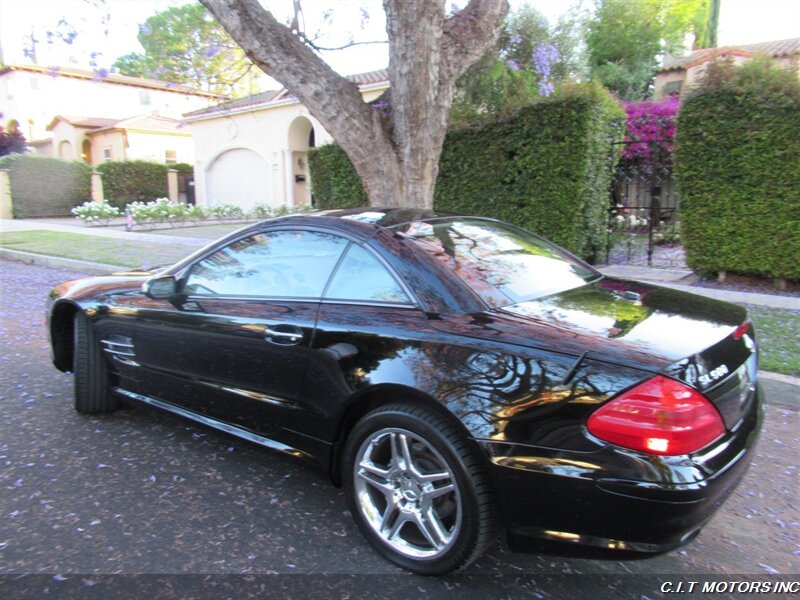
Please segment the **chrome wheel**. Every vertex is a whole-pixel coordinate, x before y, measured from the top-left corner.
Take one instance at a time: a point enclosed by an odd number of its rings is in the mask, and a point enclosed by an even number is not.
[[[361,515],[382,541],[399,554],[414,559],[436,559],[448,551],[457,537],[462,526],[463,510],[461,494],[451,468],[439,452],[427,441],[416,433],[400,428],[385,428],[373,432],[364,439],[356,454],[353,466],[353,482],[357,507]]]

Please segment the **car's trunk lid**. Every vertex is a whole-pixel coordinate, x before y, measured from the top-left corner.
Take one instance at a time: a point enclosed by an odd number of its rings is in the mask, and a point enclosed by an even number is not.
[[[667,375],[685,382],[705,394],[719,409],[728,427],[734,427],[747,407],[747,399],[741,395],[751,397],[756,375],[755,341],[752,329],[734,339],[734,334],[747,318],[746,311],[738,306],[664,287],[629,281],[605,278],[588,285],[538,299],[471,316],[469,322],[451,323],[446,317],[435,325],[443,330],[579,356],[585,353],[588,358]]]

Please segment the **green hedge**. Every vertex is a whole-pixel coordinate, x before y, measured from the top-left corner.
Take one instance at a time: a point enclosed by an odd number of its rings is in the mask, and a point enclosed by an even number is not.
[[[138,160],[129,161],[109,161],[98,165],[97,169],[102,175],[104,197],[108,203],[122,209],[129,203],[134,201],[145,202],[168,196],[167,165]]]
[[[315,208],[325,210],[339,208],[350,208],[368,205],[368,200],[363,185],[352,164],[343,151],[336,144],[327,144],[310,150],[308,154],[308,162]]]
[[[70,210],[91,198],[91,167],[83,162],[69,161],[32,154],[11,154],[0,159],[0,169],[8,169],[10,173],[13,216],[18,218],[62,216],[71,216]]]
[[[186,163],[176,163],[168,165],[167,164],[167,168],[177,170],[179,174],[184,174],[193,175],[193,165]]]
[[[678,120],[675,171],[681,194],[681,232],[689,266],[698,273],[709,275],[723,270],[740,273],[800,280],[800,85],[796,74],[761,61],[754,61],[737,68],[725,63],[710,65],[706,77],[684,102]]]
[[[588,85],[566,88],[554,97],[524,109],[510,119],[479,128],[454,131],[448,134],[441,158],[434,203],[435,209],[442,212],[489,216],[514,223],[548,238],[581,256],[592,259],[603,254],[606,246],[609,192],[616,155],[612,150],[612,142],[620,140],[624,123],[622,110],[601,87]],[[310,151],[309,162],[316,204],[320,208],[350,207],[367,204],[366,195],[353,167],[337,146],[324,146]]]

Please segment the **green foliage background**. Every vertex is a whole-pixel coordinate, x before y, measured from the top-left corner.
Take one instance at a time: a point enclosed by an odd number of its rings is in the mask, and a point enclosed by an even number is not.
[[[585,85],[564,88],[550,99],[525,108],[511,118],[479,128],[457,130],[448,134],[441,158],[434,203],[435,209],[442,212],[489,216],[511,222],[551,239],[576,254],[591,259],[605,252],[610,181],[616,160],[611,144],[622,136],[623,115],[617,103],[599,86]],[[367,205],[367,198],[357,174],[344,153],[336,146],[327,144],[308,153],[315,200],[318,208],[325,209]]]
[[[186,163],[176,163],[167,165],[167,169],[173,169],[177,171],[181,174],[193,175],[193,165]]]
[[[227,32],[211,15],[207,9],[198,3],[187,3],[180,6],[172,6],[148,18],[139,28],[138,39],[145,53],[131,53],[118,58],[114,65],[122,74],[140,77],[148,77],[187,85],[197,90],[236,97],[258,92],[260,88],[257,82],[260,72],[247,58],[243,50],[235,43]]]
[[[113,161],[105,162],[97,166],[97,171],[101,173],[102,177],[104,196],[108,203],[123,210],[128,203],[136,201],[146,202],[168,196],[167,165],[138,160],[130,161]]]
[[[738,68],[725,62],[709,65],[706,77],[683,104],[678,121],[675,171],[681,192],[681,212],[682,236],[689,266],[698,273],[711,274],[724,270],[740,273],[800,280],[800,84],[795,73],[775,66],[767,60],[749,62]]]
[[[308,154],[308,161],[315,207],[323,210],[339,208],[350,208],[368,205],[368,199],[359,176],[343,150],[337,144],[327,144],[310,150]]]
[[[595,0],[595,14],[587,23],[586,41],[591,76],[624,99],[642,99],[648,96],[653,83],[654,72],[658,64],[658,57],[663,51],[674,52],[681,48],[685,34],[690,31],[697,33],[701,39],[709,40],[712,33],[709,28],[717,26],[710,21],[709,4],[714,0]]]
[[[71,216],[70,210],[91,198],[91,167],[84,163],[28,154],[11,154],[0,158],[0,169],[8,169],[10,173],[13,208],[13,217],[20,218],[58,216]]]

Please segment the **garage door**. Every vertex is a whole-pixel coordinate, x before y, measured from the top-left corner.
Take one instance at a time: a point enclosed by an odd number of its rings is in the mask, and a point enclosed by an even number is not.
[[[270,186],[268,163],[255,152],[242,148],[227,151],[220,155],[211,166],[207,173],[207,197],[210,205],[231,204],[250,210],[255,204],[270,204]]]

